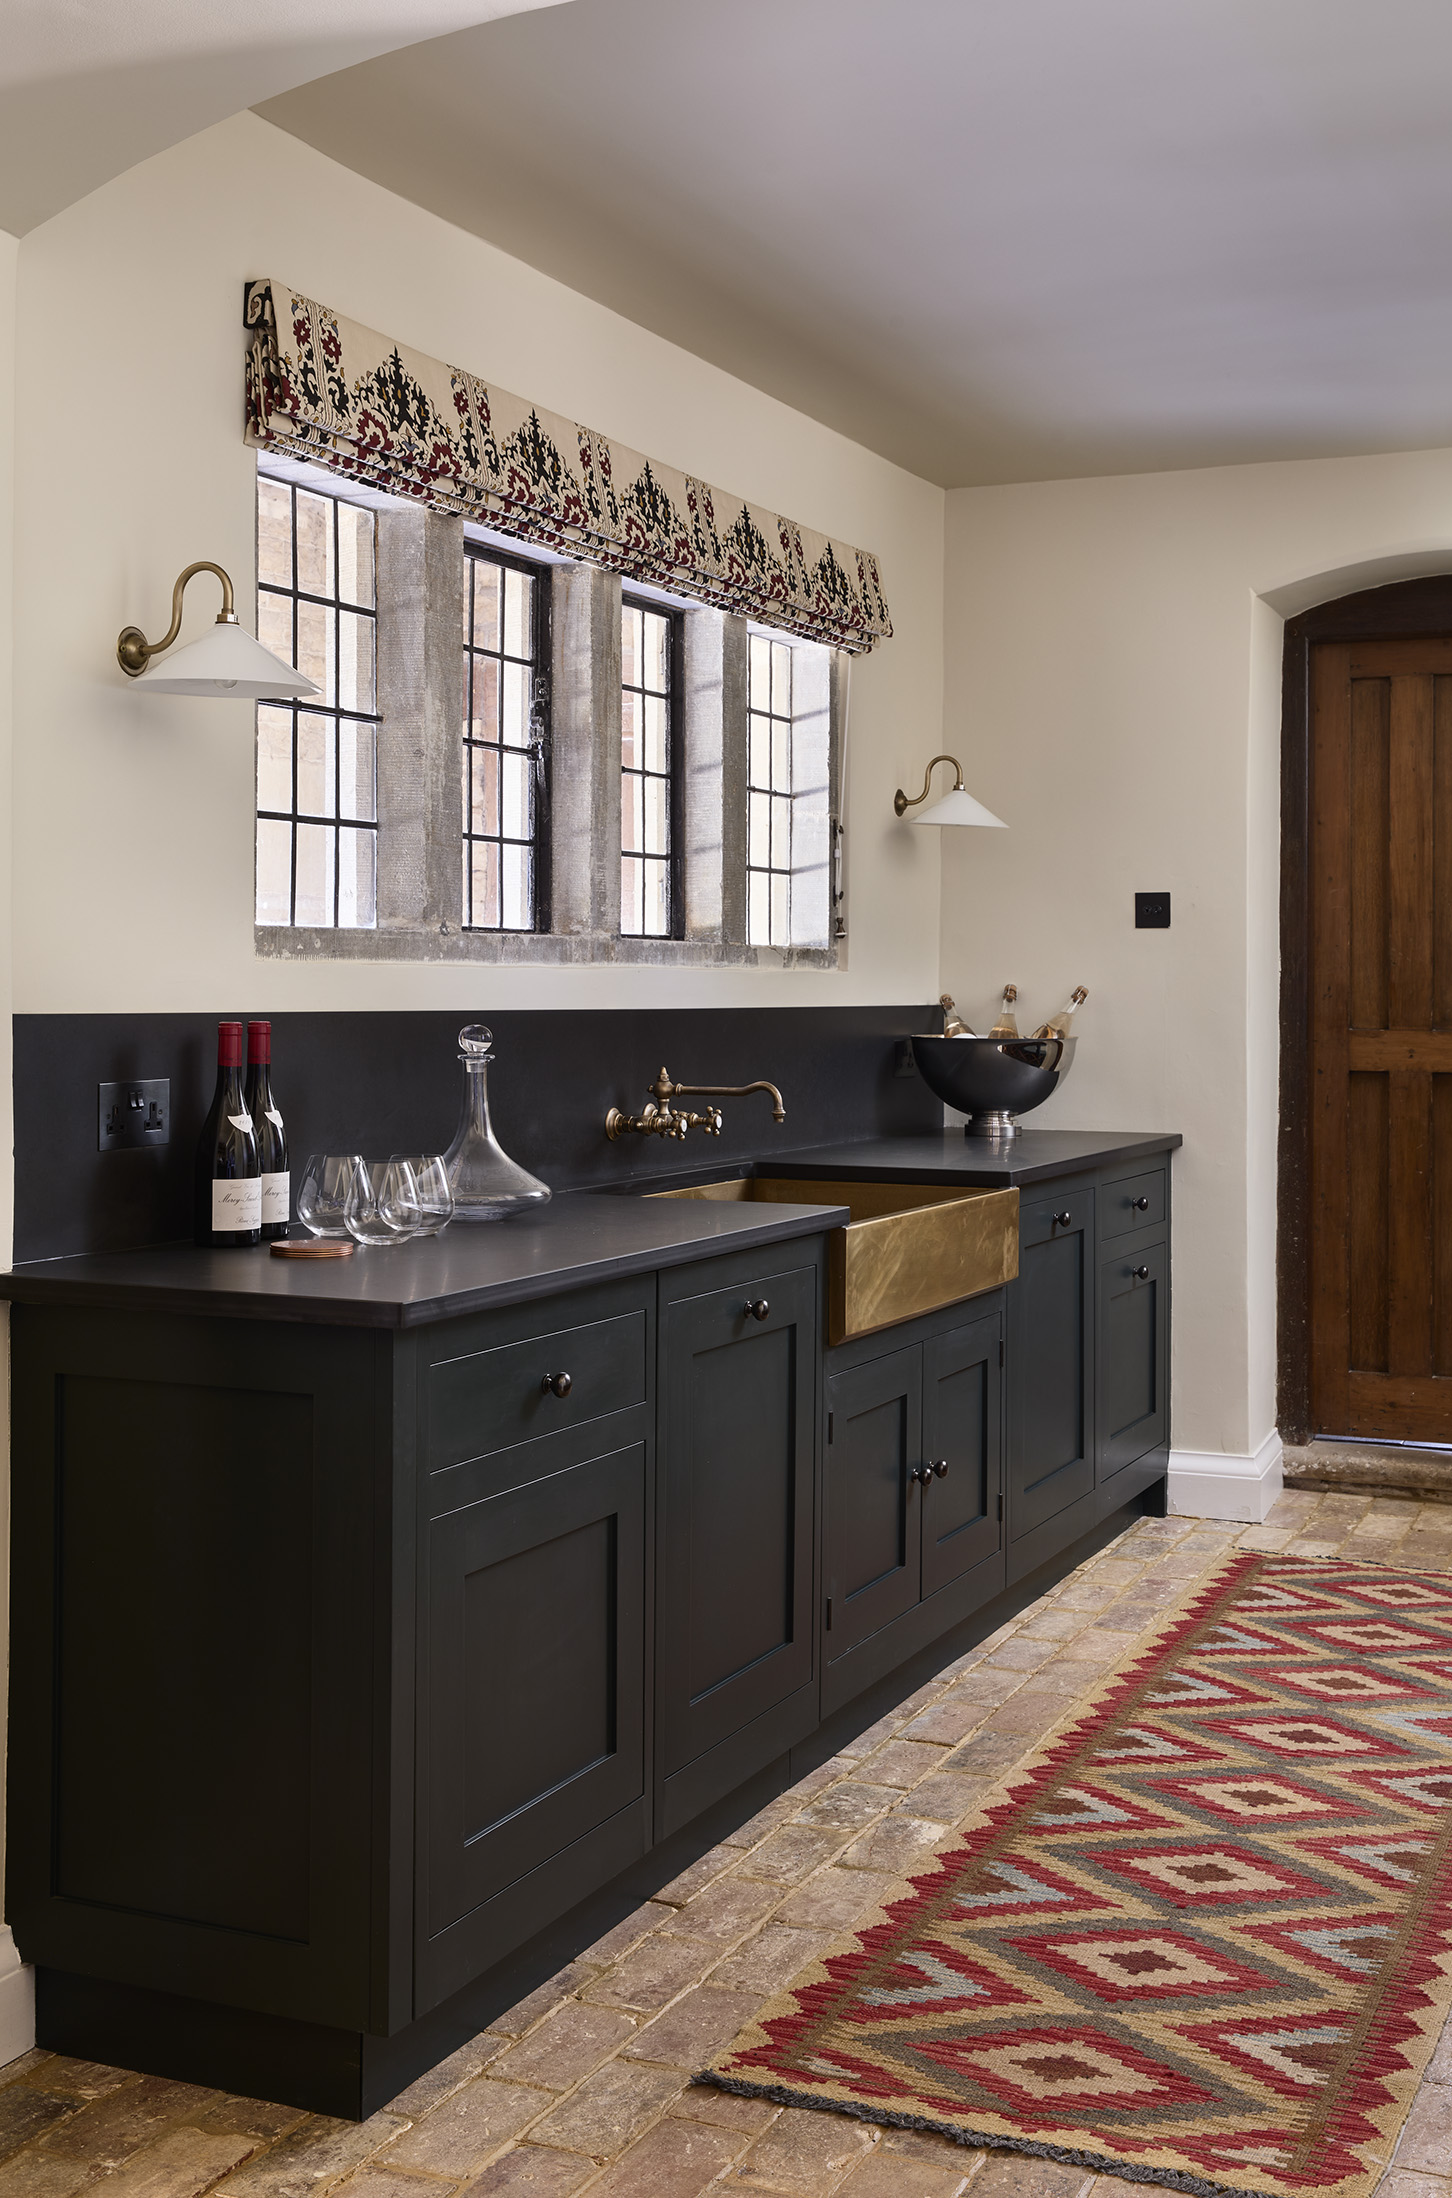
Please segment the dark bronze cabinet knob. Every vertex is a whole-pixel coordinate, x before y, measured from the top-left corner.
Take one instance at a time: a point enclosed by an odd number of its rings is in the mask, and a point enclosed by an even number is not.
[[[1147,1211],[1149,1206],[1149,1198],[1143,1195],[1132,1199],[1129,1203],[1132,1210]]]
[[[948,1475],[950,1462],[946,1459],[939,1459],[930,1462],[931,1473],[940,1479],[945,1479]]]
[[[550,1394],[562,1399],[568,1396],[572,1388],[572,1376],[567,1372],[547,1374],[542,1378],[541,1393]]]
[[[1140,1265],[1133,1270],[1135,1278],[1143,1280],[1149,1278],[1150,1274],[1150,1269],[1148,1265]]]
[[[1072,1222],[1072,1215],[1067,1209],[1052,1216],[1054,1225],[1061,1227],[1069,1227]]]
[[[925,1486],[929,1484],[933,1477],[933,1469],[931,1465],[923,1464],[910,1469],[909,1478],[913,1481]]]
[[[770,1307],[768,1299],[762,1298],[752,1301],[747,1301],[743,1307],[743,1314],[759,1321],[764,1321],[769,1317]]]

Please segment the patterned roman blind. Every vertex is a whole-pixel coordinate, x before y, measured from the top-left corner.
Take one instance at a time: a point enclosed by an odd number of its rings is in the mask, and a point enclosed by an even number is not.
[[[501,533],[664,587],[856,655],[892,633],[875,558],[652,460],[435,359],[412,351],[275,281],[258,279],[245,286],[247,440],[382,490],[475,518]]]

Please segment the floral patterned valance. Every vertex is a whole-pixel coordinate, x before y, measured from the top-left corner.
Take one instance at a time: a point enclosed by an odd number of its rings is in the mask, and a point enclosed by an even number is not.
[[[385,491],[469,516],[522,541],[580,558],[857,654],[892,632],[874,556],[762,510],[485,383],[472,374],[409,350],[270,279],[245,285],[247,439]]]

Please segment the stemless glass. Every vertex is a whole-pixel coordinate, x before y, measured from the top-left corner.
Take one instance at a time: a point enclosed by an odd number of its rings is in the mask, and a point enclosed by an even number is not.
[[[413,1233],[422,1236],[441,1233],[453,1218],[455,1205],[443,1155],[393,1155],[391,1164],[404,1164],[412,1169],[418,1193],[420,1214],[419,1225]]]
[[[297,1217],[313,1236],[341,1240],[349,1235],[348,1217],[357,1207],[362,1190],[363,1163],[359,1155],[314,1155],[308,1157],[297,1199]]]
[[[418,1232],[422,1217],[418,1189],[411,1165],[405,1160],[394,1159],[386,1162],[359,1163],[359,1196],[346,1219],[347,1232],[366,1247],[399,1243]]]

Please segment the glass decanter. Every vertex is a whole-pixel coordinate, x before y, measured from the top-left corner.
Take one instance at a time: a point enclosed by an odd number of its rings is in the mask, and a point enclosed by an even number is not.
[[[459,1126],[443,1160],[455,1201],[454,1216],[458,1221],[500,1219],[543,1206],[552,1196],[550,1188],[507,1157],[492,1131],[487,1092],[487,1066],[494,1057],[489,1050],[493,1035],[484,1025],[469,1025],[459,1032],[460,1059],[464,1072],[464,1091]]]

